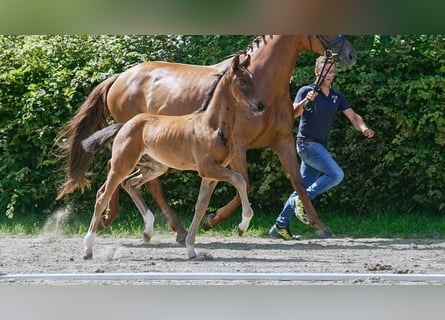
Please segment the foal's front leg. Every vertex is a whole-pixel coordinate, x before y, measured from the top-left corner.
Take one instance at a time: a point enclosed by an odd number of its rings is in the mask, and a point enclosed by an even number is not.
[[[248,228],[251,220],[253,216],[253,211],[250,205],[248,197],[248,186],[246,181],[241,174],[227,169],[229,172],[229,178],[228,180],[237,190],[241,199],[242,211],[242,220],[238,226],[238,233],[240,237]]]
[[[209,179],[220,181],[226,181],[233,185],[237,190],[240,196],[242,207],[242,220],[238,227],[238,233],[240,236],[249,228],[250,221],[253,216],[253,211],[250,205],[247,192],[247,183],[242,175],[227,168],[217,165],[210,166],[208,165],[206,166],[200,166],[199,171],[200,175]]]

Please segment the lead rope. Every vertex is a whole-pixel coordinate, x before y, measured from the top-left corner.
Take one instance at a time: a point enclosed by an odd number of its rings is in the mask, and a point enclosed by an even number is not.
[[[325,60],[321,71],[321,75],[317,76],[316,75],[316,79],[312,85],[313,90],[318,92],[321,90],[320,86],[329,72],[334,62],[333,61],[336,55],[329,49],[325,51],[325,55],[326,59]],[[315,109],[315,101],[313,100],[309,100],[304,103],[303,108],[304,110],[312,113]],[[324,73],[325,68],[329,61],[329,66],[325,73]]]

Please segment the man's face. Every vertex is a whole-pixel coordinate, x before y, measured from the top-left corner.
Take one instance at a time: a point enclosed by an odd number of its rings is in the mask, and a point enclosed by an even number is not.
[[[315,72],[317,76],[323,76],[324,78],[324,84],[329,85],[332,83],[335,77],[336,73],[336,68],[335,64],[328,64],[326,65],[325,65],[323,73],[322,72],[323,67],[321,66],[318,68],[317,68]]]

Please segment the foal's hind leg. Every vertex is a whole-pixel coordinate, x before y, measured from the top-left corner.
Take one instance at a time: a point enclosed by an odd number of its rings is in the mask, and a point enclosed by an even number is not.
[[[195,241],[197,232],[201,221],[209,204],[211,196],[216,186],[218,181],[202,178],[199,194],[197,201],[195,205],[195,213],[186,238],[186,245],[188,256],[191,259],[196,257],[196,254],[194,248]]]
[[[131,197],[133,201],[139,210],[143,218],[145,226],[143,233],[144,241],[148,243],[153,235],[154,227],[154,216],[152,212],[146,204],[140,192],[140,187],[148,181],[156,178],[165,173],[169,168],[155,161],[151,162],[145,162],[139,166],[137,170],[126,178],[122,183],[123,187]]]
[[[93,247],[101,217],[109,202],[112,194],[115,191],[121,180],[118,175],[111,171],[109,173],[106,181],[97,192],[95,206],[93,215],[88,232],[84,239],[84,259],[91,259],[93,254]]]

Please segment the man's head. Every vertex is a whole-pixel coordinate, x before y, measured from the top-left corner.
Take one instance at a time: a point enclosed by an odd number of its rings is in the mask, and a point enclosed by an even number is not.
[[[332,83],[336,74],[336,67],[335,62],[336,61],[327,59],[326,56],[321,56],[316,60],[315,67],[315,73],[317,77],[322,76],[324,77],[324,84],[329,85]]]

